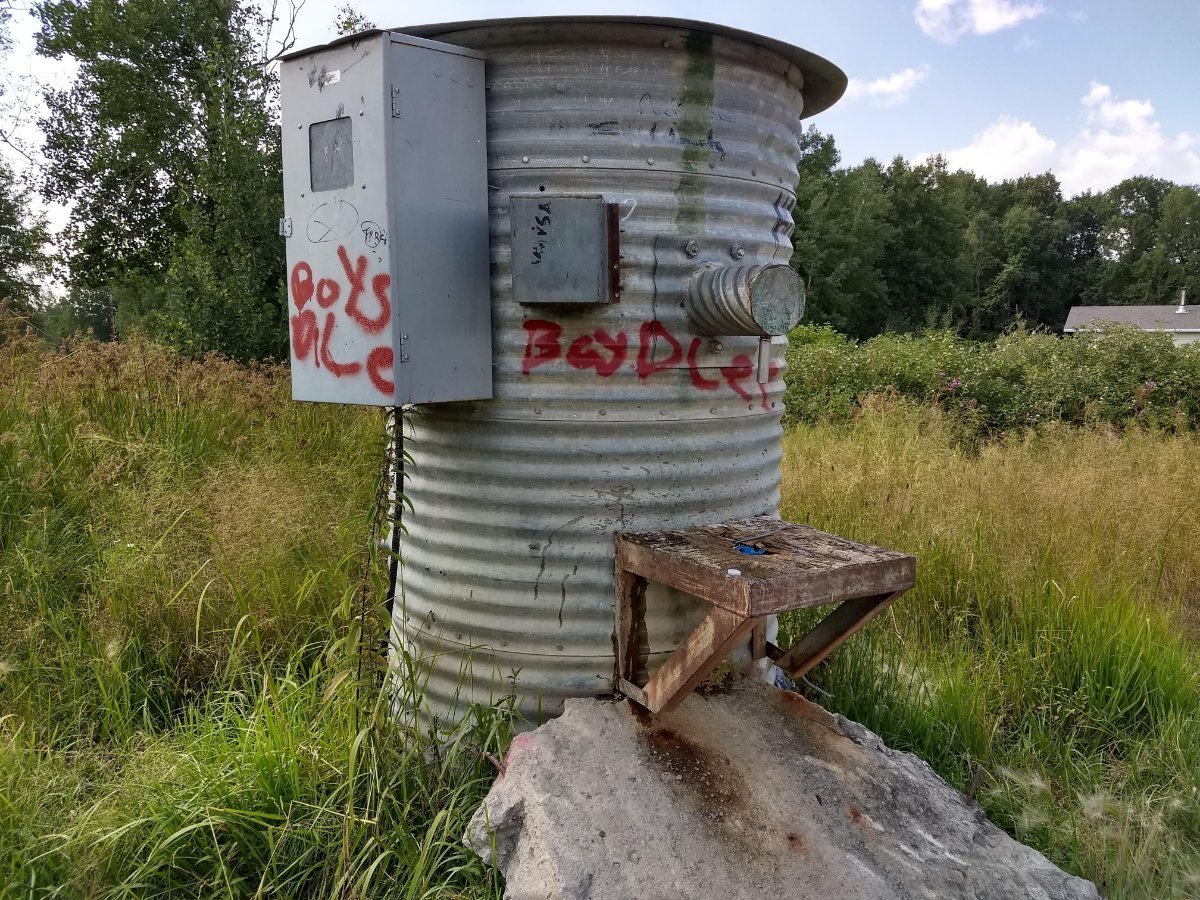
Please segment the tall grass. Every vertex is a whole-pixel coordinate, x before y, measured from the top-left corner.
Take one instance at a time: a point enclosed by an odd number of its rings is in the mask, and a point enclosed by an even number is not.
[[[357,616],[383,438],[379,413],[290,402],[286,372],[272,367],[239,367],[218,358],[187,362],[147,343],[81,344],[53,354],[13,331],[0,339],[0,734],[0,897],[498,896],[497,877],[460,844],[466,821],[486,791],[511,730],[505,711],[480,711],[446,740],[390,716],[389,705],[405,701],[381,690],[374,648],[385,623]],[[420,689],[413,676],[396,681],[399,691]],[[377,577],[365,585],[374,601],[382,595]]]
[[[460,729],[436,736],[388,713],[400,699],[380,690],[374,648],[385,622],[358,618],[360,587],[376,602],[383,589],[366,559],[384,426],[378,412],[292,403],[282,369],[179,359],[152,345],[80,343],[57,353],[10,332],[0,346],[0,897],[497,897],[497,877],[460,844],[466,820],[486,791],[511,732],[511,712],[479,709]],[[1200,501],[1195,474],[1200,439],[1173,420],[1158,430],[1153,416],[1134,417],[1135,428],[1069,427],[1054,420],[981,440],[965,411],[856,393],[847,408],[792,430],[785,439],[785,516],[919,555],[919,587],[812,675],[833,695],[830,704],[926,759],[1010,830],[1119,898],[1200,896],[1200,687],[1195,650],[1200,630]],[[402,672],[397,689],[418,694],[420,677]]]
[[[1196,474],[1200,442],[1194,434],[1059,427],[1005,437],[974,450],[961,445],[957,423],[936,409],[876,398],[866,400],[852,422],[797,427],[785,439],[784,517],[917,554],[918,586],[814,676],[833,696],[829,705],[877,731],[893,745],[917,752],[960,789],[973,790],[993,818],[1070,870],[1088,876],[1115,897],[1191,897],[1200,894],[1200,684],[1196,651],[1200,605],[1200,496]]]

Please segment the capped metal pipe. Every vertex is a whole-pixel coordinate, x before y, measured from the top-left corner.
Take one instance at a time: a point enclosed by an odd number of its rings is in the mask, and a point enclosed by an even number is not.
[[[691,278],[685,308],[697,332],[704,335],[742,335],[768,337],[787,334],[800,320],[804,309],[805,295],[803,282],[798,273],[787,264],[770,264],[747,266],[709,266],[698,270]]]

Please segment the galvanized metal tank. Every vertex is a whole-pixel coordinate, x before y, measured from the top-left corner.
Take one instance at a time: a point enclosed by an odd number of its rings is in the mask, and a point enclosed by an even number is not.
[[[686,527],[778,511],[785,338],[775,338],[759,384],[760,340],[746,314],[757,303],[768,320],[773,289],[786,290],[802,119],[835,102],[846,85],[843,73],[827,61],[789,45],[723,27],[683,21],[600,17],[510,20],[403,29],[408,33],[485,52],[490,207],[495,400],[416,407],[406,415],[407,497],[400,578],[394,612],[395,637],[427,679],[429,711],[438,715],[516,691],[522,711],[534,720],[558,713],[565,698],[610,693],[614,682],[614,531]],[[523,306],[512,299],[510,195],[599,194],[619,207],[619,302],[573,307]],[[652,588],[647,599],[652,666],[676,646],[699,617],[696,600]]]

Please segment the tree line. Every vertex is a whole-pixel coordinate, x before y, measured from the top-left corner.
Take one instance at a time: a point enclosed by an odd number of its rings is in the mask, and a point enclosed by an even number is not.
[[[1200,295],[1200,189],[1151,176],[1129,177],[1108,190],[1064,198],[1057,178],[1050,172],[993,183],[967,171],[950,171],[943,157],[916,164],[897,157],[887,166],[871,158],[855,166],[842,166],[834,138],[810,127],[803,137],[792,260],[807,282],[808,321],[827,324],[861,339],[888,331],[911,332],[930,327],[948,328],[973,339],[995,337],[1019,322],[1058,331],[1072,305],[1168,304],[1176,301],[1182,288]]]
[[[33,8],[40,24],[37,53],[77,64],[72,83],[45,87],[46,116],[41,120],[46,164],[29,186],[0,163],[0,300],[23,311],[51,338],[87,329],[103,340],[139,332],[191,354],[216,351],[241,359],[287,356],[285,250],[276,228],[283,209],[275,50],[287,46],[288,34],[273,36],[277,18],[242,0],[45,0]],[[843,166],[833,138],[810,127],[802,139],[793,263],[806,280],[809,322],[827,323],[854,337],[937,326],[971,337],[995,336],[1017,321],[1058,329],[1073,303],[1170,303],[1184,286],[1200,295],[1200,191],[1147,175],[1128,179],[1108,191],[1065,198],[1051,172],[994,184],[965,171],[950,172],[943,158]],[[72,208],[65,231],[51,246],[45,222],[30,214],[30,189]],[[371,25],[345,5],[334,23],[342,34]],[[0,0],[0,58],[6,50],[5,14],[12,0]],[[53,269],[66,290],[50,298],[43,287]]]

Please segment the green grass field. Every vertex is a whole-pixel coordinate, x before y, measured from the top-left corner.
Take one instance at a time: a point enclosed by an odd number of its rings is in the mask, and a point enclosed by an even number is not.
[[[0,353],[0,897],[496,897],[499,881],[459,843],[466,820],[486,791],[512,729],[505,710],[483,711],[445,745],[388,716],[379,686],[379,614],[361,612],[382,595],[367,554],[383,444],[381,412],[291,403],[284,370],[177,359],[150,345],[81,343],[55,354],[10,333]],[[825,702],[927,759],[946,779],[974,794],[999,823],[1115,897],[1187,897],[1200,893],[1200,701],[1195,640],[1200,630],[1200,498],[1194,473],[1200,442],[1192,433],[1047,425],[1034,432],[967,441],[950,414],[893,399],[868,401],[847,420],[796,426],[785,439],[784,514],[792,519],[919,554],[919,587],[812,677],[833,696]]]

